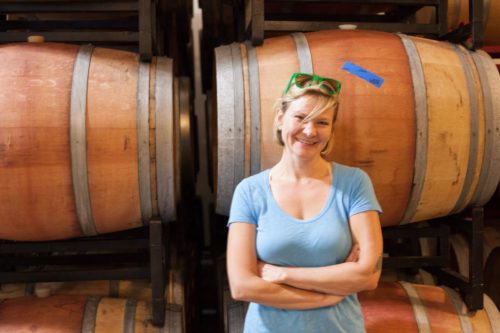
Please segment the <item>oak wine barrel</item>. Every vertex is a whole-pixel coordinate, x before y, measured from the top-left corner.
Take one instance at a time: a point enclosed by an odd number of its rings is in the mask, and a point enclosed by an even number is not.
[[[235,186],[242,178],[273,166],[281,158],[281,147],[273,141],[272,126],[274,117],[273,104],[280,95],[293,72],[314,72],[320,75],[339,79],[342,83],[339,114],[335,129],[335,146],[328,159],[364,169],[370,176],[384,212],[381,216],[383,227],[431,219],[459,212],[470,206],[482,206],[493,194],[500,178],[500,95],[496,93],[500,88],[500,76],[490,57],[482,51],[471,52],[460,46],[416,37],[372,31],[352,31],[330,30],[265,39],[263,46],[253,47],[248,43],[223,46],[216,49],[216,90],[217,132],[216,144],[217,158],[214,162],[217,213],[227,215]],[[379,88],[368,81],[341,68],[348,60],[385,80]]]
[[[151,63],[140,62],[137,54],[123,51],[65,44],[45,43],[0,44],[0,222],[0,239],[29,241],[36,240],[50,240],[93,235],[138,227],[148,223],[151,216],[159,216],[166,221],[176,219],[175,179],[176,175],[174,141],[172,60],[164,57],[155,57]]]
[[[29,333],[35,330],[39,333],[78,333],[82,332],[89,333],[116,333],[133,332],[137,333],[170,332],[183,332],[182,323],[182,314],[180,308],[167,306],[165,317],[165,325],[162,329],[152,325],[152,315],[150,303],[129,299],[105,298],[74,295],[56,295],[44,298],[28,297],[3,300],[0,304],[0,331],[4,333]]]
[[[358,294],[362,309],[367,333],[404,332],[408,333],[419,332],[447,333],[454,332],[466,332],[497,333],[500,329],[500,316],[496,307],[486,294],[484,297],[484,309],[473,312],[468,312],[465,305],[456,291],[446,287],[442,287],[412,284],[404,282],[391,283],[387,282],[381,282],[376,290],[362,292]]]

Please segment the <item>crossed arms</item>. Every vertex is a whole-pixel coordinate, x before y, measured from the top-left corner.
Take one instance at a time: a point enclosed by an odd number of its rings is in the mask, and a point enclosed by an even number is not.
[[[227,252],[227,268],[232,297],[237,300],[248,301],[270,306],[286,309],[312,309],[337,304],[347,295],[361,291],[375,289],[381,273],[382,251],[382,238],[379,217],[377,211],[367,211],[351,216],[349,221],[353,238],[353,247],[345,262],[340,264],[320,267],[281,267],[259,262],[256,256],[255,242],[256,230],[255,225],[247,223],[231,223],[229,230]]]

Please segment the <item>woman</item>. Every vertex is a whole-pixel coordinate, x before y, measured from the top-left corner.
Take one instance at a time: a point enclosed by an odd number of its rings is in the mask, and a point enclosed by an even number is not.
[[[324,158],[332,148],[334,128],[341,84],[336,80],[303,73],[294,73],[282,97],[276,102],[275,133],[280,144],[284,147],[281,159],[273,168],[245,179],[236,187],[231,206],[227,252],[227,266],[231,292],[233,299],[251,302],[246,316],[244,331],[249,333],[338,332],[364,332],[363,316],[356,296],[357,292],[376,288],[381,271],[382,251],[381,228],[378,215],[381,211],[368,175],[359,169],[328,162]]]

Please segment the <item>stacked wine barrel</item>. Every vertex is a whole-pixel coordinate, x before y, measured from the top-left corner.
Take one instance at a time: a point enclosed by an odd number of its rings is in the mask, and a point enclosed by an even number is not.
[[[188,79],[174,77],[171,58],[156,57],[149,63],[141,62],[135,53],[98,47],[51,43],[19,43],[0,45],[0,204],[0,239],[15,241],[50,241],[102,234],[144,226],[155,216],[166,222],[176,220],[178,204],[183,193],[180,186],[193,187],[193,169],[184,166],[186,152],[192,165],[191,118],[189,94],[190,84]],[[22,332],[36,327],[39,332],[131,332],[161,332],[185,332],[182,269],[169,265],[169,275],[165,298],[167,304],[165,329],[153,327],[151,321],[151,288],[148,281],[98,281],[43,283],[28,285],[4,284],[0,286],[0,332]]]
[[[313,72],[342,81],[339,116],[335,127],[335,146],[328,158],[344,164],[360,167],[370,175],[378,198],[384,210],[381,218],[383,227],[431,219],[463,211],[467,207],[484,205],[492,196],[500,179],[500,96],[500,77],[490,57],[482,51],[472,52],[460,46],[416,37],[371,31],[351,31],[331,30],[266,39],[262,47],[253,47],[248,44],[234,44],[216,48],[217,118],[217,159],[214,165],[217,188],[217,212],[227,215],[233,190],[241,178],[273,166],[281,157],[281,147],[273,142],[272,127],[275,114],[273,104],[280,95],[293,72]],[[378,88],[369,82],[342,69],[347,60],[382,78],[384,83]]]
[[[172,62],[167,58],[157,58],[150,64],[140,62],[137,54],[122,51],[64,44],[40,43],[0,45],[1,76],[0,115],[1,147],[0,198],[0,238],[12,240],[50,240],[93,235],[138,227],[148,222],[154,214],[166,221],[175,220],[176,201],[174,182],[177,171],[174,167],[174,138],[172,72]]]

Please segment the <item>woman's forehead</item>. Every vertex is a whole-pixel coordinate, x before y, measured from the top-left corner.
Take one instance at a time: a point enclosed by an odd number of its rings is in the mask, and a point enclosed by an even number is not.
[[[294,114],[300,113],[306,115],[307,115],[313,111],[317,105],[318,101],[320,103],[322,102],[318,96],[310,95],[304,95],[292,102],[289,106],[287,113]],[[328,117],[333,116],[334,110],[333,108],[328,108],[316,116],[319,117],[324,116]]]

